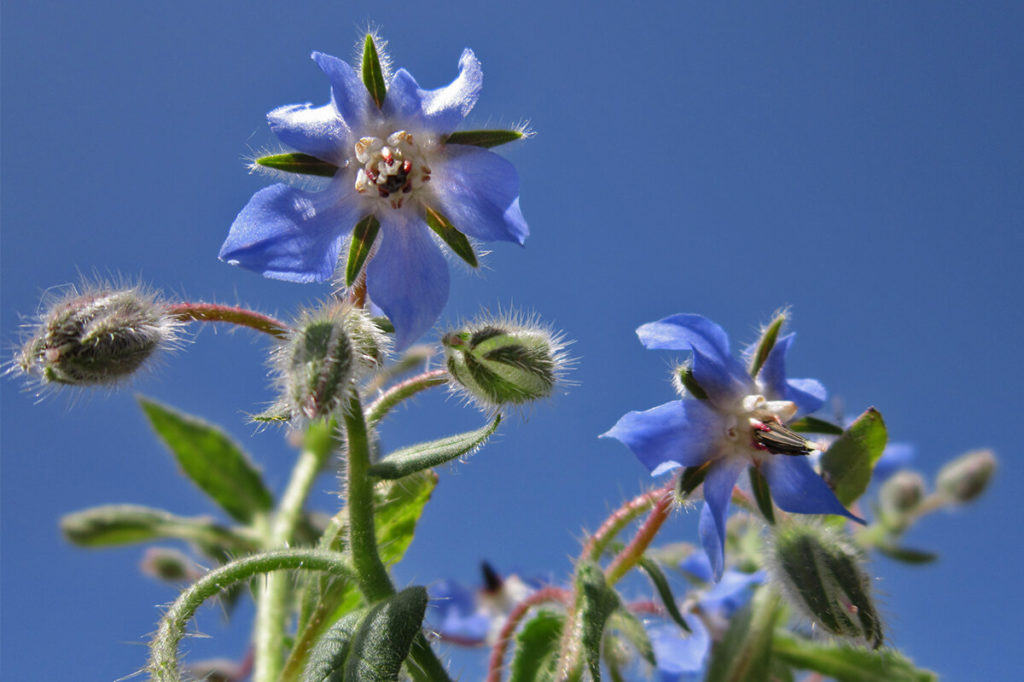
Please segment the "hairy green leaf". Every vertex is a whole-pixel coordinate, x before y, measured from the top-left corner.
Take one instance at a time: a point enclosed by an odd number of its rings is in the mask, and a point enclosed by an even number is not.
[[[558,647],[562,628],[564,624],[564,615],[550,611],[541,610],[520,629],[515,638],[516,646],[511,665],[508,682],[539,682],[553,679],[557,660]]]
[[[363,82],[378,107],[382,106],[386,96],[386,85],[377,48],[373,35],[367,34],[365,39],[361,69]]]
[[[510,130],[490,129],[488,130],[456,131],[444,141],[448,144],[458,144],[490,148],[524,138],[524,132],[517,130]]]
[[[822,475],[835,492],[837,497],[844,505],[849,506],[861,496],[870,482],[873,470],[885,447],[887,439],[887,430],[881,415],[875,408],[869,408],[838,438],[830,445],[821,458]]]
[[[498,415],[491,423],[476,430],[400,449],[388,455],[369,469],[371,474],[384,479],[400,479],[416,472],[425,470],[471,453],[484,444],[497,428],[502,417]]]
[[[880,680],[887,682],[934,682],[939,679],[933,672],[918,668],[900,652],[890,649],[869,650],[861,648],[831,645],[788,637],[780,634],[776,636],[773,646],[773,656],[799,669],[812,670],[841,682],[876,682]]]
[[[283,153],[258,158],[253,162],[258,165],[286,172],[323,177],[333,177],[339,168],[333,164],[303,153]]]

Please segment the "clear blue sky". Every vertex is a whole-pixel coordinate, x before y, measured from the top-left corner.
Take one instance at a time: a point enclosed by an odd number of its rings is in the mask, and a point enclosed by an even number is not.
[[[4,2],[2,18],[2,335],[12,347],[22,313],[32,313],[42,290],[94,272],[124,275],[191,298],[245,304],[285,317],[327,289],[272,281],[218,262],[215,256],[235,214],[267,180],[246,174],[245,157],[277,146],[263,117],[280,104],[327,100],[327,82],[307,56],[314,49],[350,58],[365,26],[378,25],[395,60],[431,88],[451,81],[462,47],[471,46],[484,64],[485,86],[471,128],[530,122],[537,136],[502,150],[520,169],[522,208],[533,232],[524,249],[496,244],[481,274],[457,272],[443,322],[513,302],[564,328],[581,360],[571,392],[503,425],[499,439],[442,479],[398,579],[423,584],[449,576],[473,581],[481,557],[503,567],[565,576],[582,532],[649,481],[641,467],[620,443],[595,439],[625,412],[668,401],[668,354],[643,351],[632,331],[638,324],[678,312],[703,313],[746,342],[778,306],[792,304],[799,338],[791,355],[792,375],[819,377],[850,412],[877,405],[895,438],[919,445],[919,467],[931,475],[945,459],[975,446],[994,447],[1003,462],[991,495],[964,513],[929,518],[907,543],[943,553],[941,563],[920,569],[876,561],[892,642],[951,680],[1007,679],[1020,671],[1006,653],[1020,648],[1021,563],[1020,438],[1024,173],[1024,6],[1010,2],[793,3],[571,2],[524,0],[511,4],[200,1],[76,3]],[[57,519],[69,511],[109,502],[140,502],[185,514],[216,513],[181,477],[148,430],[133,400],[135,390],[227,426],[253,454],[277,489],[283,485],[292,454],[276,429],[254,434],[244,417],[270,400],[262,338],[205,328],[194,343],[128,390],[49,399],[39,404],[9,380],[2,385],[2,676],[6,680],[112,680],[144,664],[144,640],[175,591],[138,574],[139,548],[94,552],[71,548],[58,537]],[[476,426],[482,417],[453,401],[424,399],[386,424],[383,441],[390,448]],[[211,609],[199,621],[213,641],[190,641],[193,656],[242,654],[247,624],[226,633]],[[694,518],[681,518],[673,538],[694,541]],[[320,483],[325,507],[337,481]]]

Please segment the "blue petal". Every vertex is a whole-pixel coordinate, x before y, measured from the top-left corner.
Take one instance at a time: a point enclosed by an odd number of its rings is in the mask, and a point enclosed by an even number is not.
[[[742,470],[749,464],[745,461],[737,458],[724,458],[711,465],[703,484],[705,503],[700,516],[698,531],[704,548],[712,567],[715,582],[721,579],[724,569],[724,546],[726,530],[726,514],[734,486]]]
[[[258,191],[237,216],[221,249],[219,256],[222,261],[260,272],[268,277],[298,282],[323,281],[330,278],[336,266],[343,237],[362,216],[360,207],[354,196],[344,193],[342,185],[332,184],[326,191],[313,193],[278,184]]]
[[[445,636],[470,641],[481,641],[485,639],[490,629],[490,620],[486,615],[477,611],[473,593],[455,581],[445,580],[429,587],[430,600],[428,604],[429,611],[428,620],[438,632]]]
[[[833,514],[843,516],[863,524],[864,520],[852,514],[845,508],[825,482],[813,469],[805,457],[777,455],[761,463],[761,470],[768,482],[773,500],[785,511],[793,513],[810,514]]]
[[[485,149],[461,145],[447,145],[445,162],[436,166],[430,185],[436,193],[437,208],[461,231],[474,238],[489,241],[509,241],[522,244],[530,232],[519,208],[519,177],[513,165],[505,159]]]
[[[710,582],[713,577],[711,565],[705,553],[695,551],[688,556],[680,563],[679,568],[685,572],[690,574],[702,582]]]
[[[404,69],[399,69],[394,75],[388,86],[385,100],[382,106],[383,115],[389,120],[399,124],[414,127],[423,127],[426,123],[423,116],[423,92],[419,87],[412,75]]]
[[[367,289],[374,302],[385,312],[395,328],[395,343],[398,350],[405,349],[431,328],[443,309],[448,297],[449,285],[449,274],[447,262],[432,238],[426,225],[417,219],[407,220],[404,214],[393,210],[378,216],[381,223],[380,247],[367,266]]]
[[[763,571],[752,573],[745,573],[733,570],[729,570],[724,573],[720,582],[699,599],[701,608],[707,612],[719,614],[727,618],[744,605],[751,596],[752,592],[749,588],[764,581],[765,575]]]
[[[674,623],[659,623],[647,626],[646,629],[653,648],[658,671],[664,674],[679,674],[699,672],[703,667],[711,644],[710,635],[701,619],[691,614],[685,614],[684,619],[691,628],[692,633],[687,633]]]
[[[636,330],[641,342],[647,349],[692,350],[694,355],[693,373],[696,381],[716,405],[724,407],[750,392],[753,386],[745,367],[730,354],[728,337],[720,326],[702,316],[693,314],[676,314],[655,322],[642,325]]]
[[[332,104],[314,107],[309,104],[280,106],[267,114],[267,119],[272,131],[286,145],[298,151],[337,165],[343,165],[349,145],[351,134]]]
[[[653,472],[662,473],[670,468],[664,465],[696,466],[708,460],[713,454],[717,436],[722,432],[721,417],[702,402],[694,400],[670,402],[642,412],[636,411],[627,413],[609,430],[601,437],[611,437],[619,440],[632,450],[644,466]]]
[[[349,64],[333,56],[314,51],[311,56],[328,78],[331,85],[332,102],[338,113],[349,129],[357,131],[372,120],[378,109],[361,78]]]
[[[789,348],[795,338],[795,334],[791,333],[778,339],[765,361],[760,371],[759,376],[770,399],[780,399],[792,401],[798,406],[800,415],[816,411],[825,403],[826,391],[821,383],[813,379],[786,379],[785,358]]]
[[[461,123],[477,101],[482,88],[482,71],[479,62],[471,50],[467,49],[461,55],[459,63],[460,74],[451,84],[435,90],[422,90],[411,75],[403,69],[396,72],[389,86],[383,109],[386,116],[410,123],[417,123],[431,131],[443,135],[448,135]]]

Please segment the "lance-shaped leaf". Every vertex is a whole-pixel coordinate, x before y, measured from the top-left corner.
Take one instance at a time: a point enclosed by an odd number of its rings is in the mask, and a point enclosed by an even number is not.
[[[375,41],[372,34],[367,34],[365,39],[361,69],[363,82],[378,107],[382,106],[386,96],[386,85]]]
[[[836,497],[846,506],[850,505],[862,495],[870,482],[873,470],[885,447],[887,439],[887,430],[881,415],[875,408],[869,408],[838,438],[829,447],[821,459],[822,475],[836,493]]]
[[[526,136],[522,131],[516,130],[490,129],[486,130],[456,131],[444,141],[448,144],[458,144],[490,148],[521,139]]]
[[[750,359],[750,375],[756,377],[777,341],[779,332],[786,320],[786,314],[778,314],[764,330],[755,350]]]
[[[269,511],[273,505],[273,497],[262,481],[261,475],[241,450],[222,430],[199,419],[176,411],[140,396],[139,401],[151,424],[189,478],[227,512],[233,518],[243,523],[250,523],[256,514]]]
[[[384,479],[399,479],[419,471],[425,470],[471,453],[484,444],[497,428],[502,417],[498,415],[491,423],[476,430],[397,450],[370,467],[370,473]]]
[[[478,267],[478,261],[475,253],[468,239],[462,232],[455,228],[449,220],[438,211],[428,206],[424,206],[428,225],[456,254],[472,267]]]
[[[621,605],[619,597],[615,590],[607,584],[604,574],[599,565],[593,562],[587,561],[579,563],[576,575],[576,583],[578,599],[578,616],[580,627],[580,643],[587,668],[594,682],[601,682],[601,646],[605,627],[610,617]]]
[[[633,647],[640,656],[652,666],[656,665],[655,652],[646,630],[638,618],[625,608],[619,608],[612,613],[608,621],[608,629],[618,631]]]
[[[351,648],[351,641],[357,629],[370,610],[365,608],[350,613],[337,621],[319,640],[311,653],[303,677],[303,682],[343,682],[344,665]]]
[[[756,467],[751,467],[748,469],[752,492],[759,509],[769,525],[774,525],[775,521],[774,516],[774,510],[768,483],[761,471]]]
[[[238,536],[229,529],[218,525],[206,517],[180,517],[166,511],[142,506],[125,504],[101,506],[69,514],[63,517],[60,524],[62,532],[69,541],[79,546],[100,547],[121,545],[168,539],[178,539],[193,542],[203,547],[214,547],[227,548],[233,551],[243,551],[255,549],[255,544]]]
[[[714,648],[706,680],[710,682],[744,682],[748,680],[768,680],[771,657],[774,626],[779,614],[777,597],[768,590],[759,590],[753,600],[732,616],[729,627],[723,639]]]
[[[339,168],[333,164],[303,153],[283,153],[258,158],[253,162],[257,165],[281,171],[299,174],[326,177],[333,177]]]
[[[343,680],[354,682],[397,682],[402,663],[408,655],[414,639],[420,632],[428,600],[426,588],[417,586],[408,588],[372,607],[353,636],[345,663]]]
[[[553,680],[557,661],[557,651],[564,622],[564,615],[542,609],[518,631],[515,638],[516,646],[510,670],[508,682],[539,682]]]
[[[913,565],[927,564],[935,561],[939,558],[936,553],[888,544],[879,544],[874,547],[882,554],[894,560]]]
[[[934,682],[939,679],[933,672],[915,667],[912,661],[896,650],[886,649],[871,651],[862,648],[839,646],[777,635],[773,647],[773,656],[792,665],[796,668],[815,671],[840,682],[874,682],[881,679],[887,682]]]
[[[693,632],[678,609],[673,592],[664,573],[656,562],[645,556],[639,560],[639,566],[648,576],[654,586],[666,612],[674,622],[687,632]]]
[[[838,436],[842,435],[844,431],[842,427],[827,421],[811,416],[806,416],[786,424],[792,431],[806,433],[813,433]]]
[[[375,216],[370,215],[365,217],[356,224],[351,235],[350,246],[345,269],[345,284],[350,287],[354,284],[372,250],[373,245],[380,229],[380,224]]]

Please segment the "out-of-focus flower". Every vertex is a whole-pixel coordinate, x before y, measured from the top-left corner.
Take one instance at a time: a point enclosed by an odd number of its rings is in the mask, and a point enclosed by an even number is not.
[[[427,619],[436,632],[447,641],[464,646],[475,646],[493,643],[508,615],[518,603],[530,596],[539,587],[533,580],[525,581],[515,574],[504,577],[500,576],[487,562],[481,564],[484,581],[482,588],[474,591],[453,580],[443,580],[431,586],[428,590],[430,597]]]
[[[797,415],[815,411],[825,402],[825,388],[815,379],[786,379],[785,357],[795,335],[790,334],[777,339],[754,377],[730,352],[728,337],[721,327],[700,315],[678,314],[637,328],[639,339],[649,349],[692,350],[692,366],[686,370],[700,392],[699,398],[692,395],[645,411],[627,413],[606,435],[617,439],[627,445],[654,476],[679,467],[707,467],[703,482],[705,503],[699,520],[700,539],[718,579],[723,574],[726,515],[733,488],[741,472],[753,465],[765,476],[776,504],[784,511],[807,514],[837,514],[863,523],[846,509],[804,457],[813,451],[813,445],[784,425]]]
[[[389,77],[385,67],[386,93],[376,100],[352,66],[335,57],[314,51],[312,57],[331,82],[331,102],[318,107],[303,104],[280,107],[267,114],[271,129],[285,145],[339,168],[323,191],[311,192],[280,184],[258,191],[238,215],[220,252],[221,259],[275,278],[299,282],[324,281],[332,277],[347,236],[358,223],[377,233],[366,239],[374,251],[364,265],[368,293],[392,321],[399,350],[408,346],[432,326],[446,303],[449,286],[449,267],[434,233],[447,243],[464,245],[454,251],[476,264],[464,234],[478,240],[523,243],[529,231],[519,207],[519,177],[510,162],[480,146],[448,143],[448,139],[476,103],[482,87],[482,67],[472,51],[466,49],[459,60],[460,75],[448,86],[426,91],[402,68]]]

